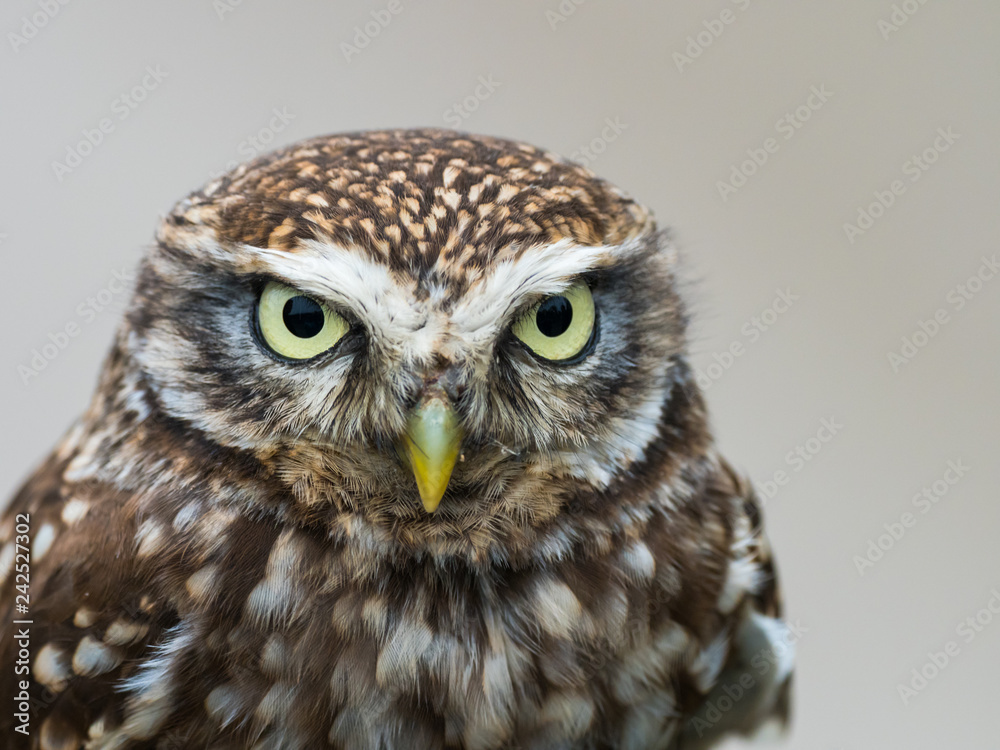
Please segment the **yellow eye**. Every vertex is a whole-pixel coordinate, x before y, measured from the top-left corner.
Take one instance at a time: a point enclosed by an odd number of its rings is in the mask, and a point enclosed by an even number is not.
[[[257,312],[259,329],[267,345],[280,356],[294,360],[306,360],[311,359],[329,350],[347,333],[349,326],[345,320],[326,306],[292,288],[276,282],[271,282],[263,289]]]
[[[540,302],[514,324],[512,332],[539,357],[552,361],[564,361],[576,357],[587,347],[593,336],[596,317],[594,302],[588,285],[582,281],[578,281],[562,293],[548,297]]]

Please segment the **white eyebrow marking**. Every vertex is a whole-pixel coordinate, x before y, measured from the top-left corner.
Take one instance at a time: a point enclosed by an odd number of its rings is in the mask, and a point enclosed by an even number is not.
[[[510,314],[524,298],[534,295],[544,296],[561,292],[581,275],[598,268],[611,265],[619,258],[634,252],[633,242],[618,246],[581,246],[566,238],[555,243],[535,246],[527,249],[519,256],[498,261],[493,269],[474,281],[469,290],[457,303],[451,316],[456,331],[473,343],[480,342],[485,338],[493,339],[499,327],[509,322]]]
[[[269,271],[304,292],[313,294],[323,300],[342,305],[373,326],[380,335],[398,338],[399,332],[417,330],[427,319],[426,306],[416,302],[416,280],[400,280],[393,277],[386,265],[371,259],[362,251],[316,240],[304,240],[294,253],[265,248],[245,248],[264,262]]]
[[[370,327],[373,336],[383,344],[406,351],[412,357],[429,356],[449,338],[456,340],[447,350],[479,350],[492,342],[524,298],[559,293],[582,274],[617,263],[643,249],[649,238],[640,235],[619,245],[580,245],[570,239],[529,247],[518,255],[502,252],[494,264],[472,280],[469,288],[449,311],[444,309],[449,285],[431,282],[427,298],[417,299],[418,280],[394,274],[384,263],[359,250],[322,240],[302,240],[295,252],[244,245],[237,252],[256,261],[255,267],[317,298],[347,308]]]

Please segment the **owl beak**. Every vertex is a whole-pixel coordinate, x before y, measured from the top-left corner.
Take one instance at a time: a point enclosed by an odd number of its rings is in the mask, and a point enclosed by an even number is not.
[[[410,415],[402,441],[404,450],[414,475],[424,508],[429,513],[433,513],[438,507],[450,481],[460,450],[462,435],[458,419],[446,394],[441,389],[435,389],[425,396]]]

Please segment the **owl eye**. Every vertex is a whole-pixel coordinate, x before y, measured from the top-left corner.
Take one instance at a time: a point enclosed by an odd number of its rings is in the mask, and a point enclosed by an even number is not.
[[[578,281],[562,293],[545,298],[519,319],[512,328],[513,334],[540,358],[556,362],[569,360],[579,356],[594,339],[596,313],[592,294],[586,282]]]
[[[262,292],[257,309],[257,322],[260,333],[268,347],[279,356],[298,361],[311,359],[331,349],[347,332],[349,326],[343,318],[328,307],[292,288],[277,282],[269,282]]]

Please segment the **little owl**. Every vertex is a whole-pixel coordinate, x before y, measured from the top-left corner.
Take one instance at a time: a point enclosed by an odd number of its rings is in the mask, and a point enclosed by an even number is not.
[[[438,130],[353,133],[304,141],[236,169],[183,200],[165,219],[137,275],[136,290],[89,409],[11,502],[0,525],[4,695],[16,699],[0,713],[0,729],[9,747],[79,749],[437,750],[706,748],[730,732],[747,733],[787,717],[791,656],[773,565],[754,492],[716,452],[685,350],[686,313],[676,290],[676,253],[647,210],[588,170],[527,144]]]

